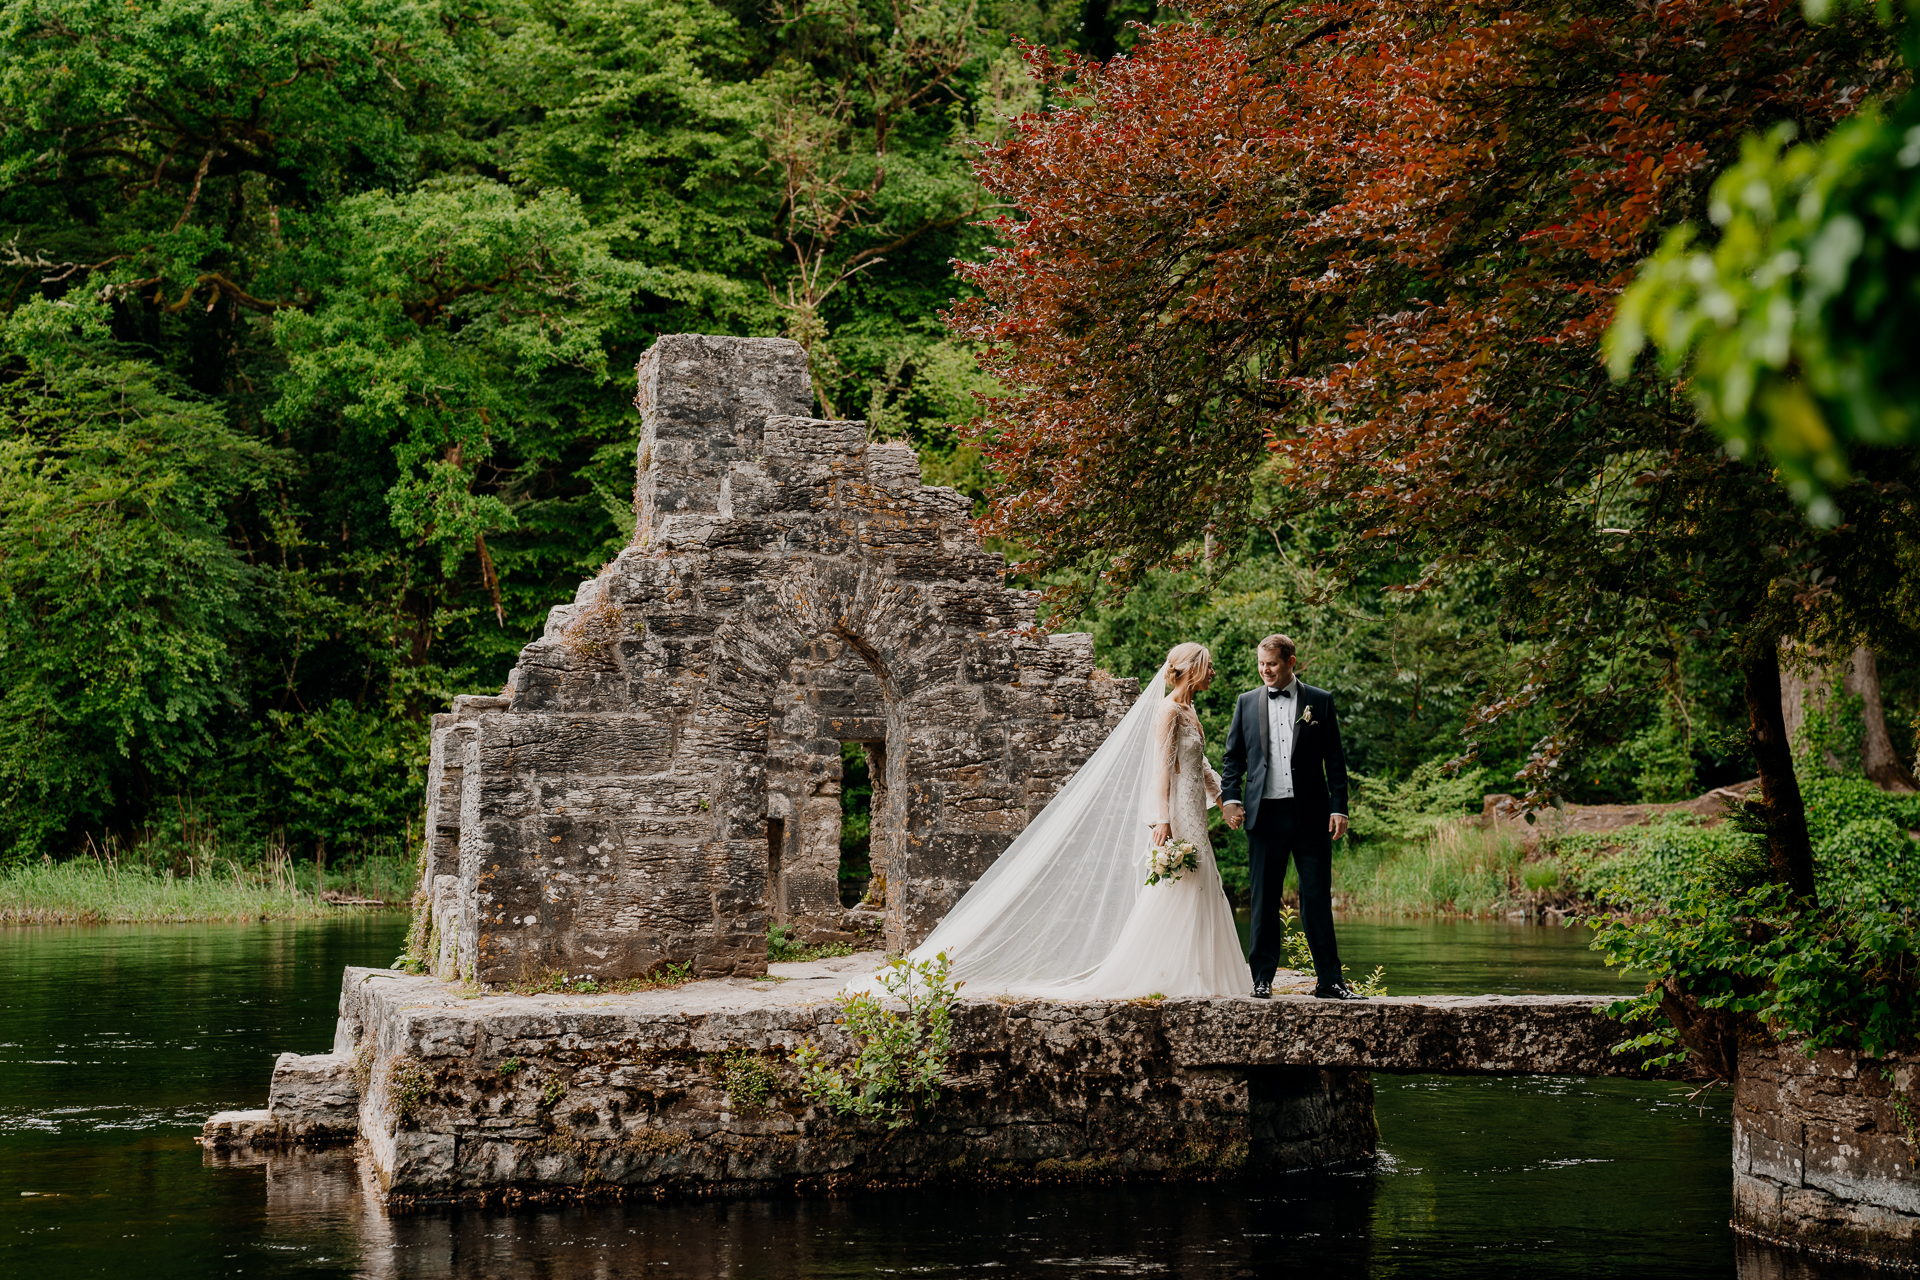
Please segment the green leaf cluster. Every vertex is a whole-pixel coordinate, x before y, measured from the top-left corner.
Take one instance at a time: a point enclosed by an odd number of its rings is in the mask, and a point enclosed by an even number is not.
[[[263,580],[226,538],[226,507],[275,480],[285,467],[277,450],[230,429],[217,410],[195,397],[170,393],[140,361],[40,365],[0,381],[0,411],[10,428],[0,439],[0,803],[8,810],[12,843],[30,848],[60,832],[73,814],[109,821],[127,800],[113,781],[188,775],[221,750],[210,729],[241,696],[231,639],[252,629]]]
[[[1628,1047],[1653,1052],[1657,1064],[1686,1061],[1691,1051],[1673,1017],[1679,999],[1733,1023],[1814,1048],[1837,1047],[1878,1055],[1913,1044],[1920,1030],[1920,914],[1920,849],[1907,831],[1920,817],[1920,796],[1881,792],[1861,778],[1827,775],[1804,782],[1820,906],[1814,909],[1768,878],[1761,841],[1738,821],[1709,828],[1682,814],[1631,833],[1562,839],[1560,847],[1576,884],[1597,901],[1627,910],[1596,922],[1596,946],[1613,965],[1650,975],[1647,993],[1612,1007],[1616,1016],[1653,1025]],[[1626,846],[1609,858],[1600,845],[1603,839]]]
[[[839,1115],[881,1122],[890,1130],[906,1127],[937,1099],[950,1057],[951,1014],[958,987],[949,983],[949,959],[944,953],[931,960],[917,962],[894,956],[880,975],[880,983],[890,999],[905,1006],[897,1012],[879,997],[863,993],[847,999],[838,1022],[855,1043],[848,1061],[837,1065],[817,1045],[806,1043],[795,1054],[804,1094]]]
[[[1709,245],[1690,222],[1671,230],[1623,297],[1604,345],[1614,376],[1622,380],[1650,340],[1668,376],[1684,375],[1700,415],[1722,433],[1735,457],[1762,450],[1778,467],[1816,525],[1838,524],[1842,514],[1829,495],[1879,448],[1911,445],[1920,431],[1920,369],[1912,359],[1913,335],[1920,327],[1920,95],[1910,91],[1890,104],[1870,101],[1818,141],[1798,143],[1791,122],[1744,141],[1740,158],[1714,181],[1708,212],[1717,234]],[[1902,44],[1909,75],[1920,66],[1919,6],[1908,4]],[[1824,20],[1830,4],[1808,3],[1809,16]]]

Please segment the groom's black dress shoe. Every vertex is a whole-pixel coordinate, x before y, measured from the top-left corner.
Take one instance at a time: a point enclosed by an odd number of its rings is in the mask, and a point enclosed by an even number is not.
[[[1344,983],[1317,986],[1314,994],[1316,998],[1342,1000],[1363,1000],[1368,998],[1356,992]]]
[[[1265,1000],[1271,999],[1272,994],[1270,982],[1256,982],[1253,987],[1252,998]]]

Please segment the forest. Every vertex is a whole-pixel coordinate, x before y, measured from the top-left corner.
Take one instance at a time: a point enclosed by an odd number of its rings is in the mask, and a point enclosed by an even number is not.
[[[1906,779],[1920,706],[1907,419],[1861,410],[1856,366],[1810,384],[1836,426],[1794,435],[1779,423],[1820,419],[1806,395],[1754,427],[1740,397],[1698,408],[1671,381],[1701,329],[1649,273],[1635,286],[1631,350],[1601,338],[1642,260],[1657,254],[1682,293],[1728,166],[1786,166],[1828,133],[1854,138],[1908,87],[1900,16],[1772,3],[1577,3],[1503,10],[1403,0],[1276,7],[1005,0],[308,0],[7,0],[0,48],[0,859],[16,864],[110,849],[152,861],[405,858],[419,832],[426,718],[458,693],[494,691],[544,616],[633,532],[634,361],[663,332],[788,335],[811,353],[817,411],[914,444],[927,482],[961,488],[1022,582],[1050,591],[1054,626],[1091,631],[1110,670],[1144,677],[1177,640],[1211,644],[1224,674],[1201,707],[1214,742],[1263,634],[1294,634],[1310,681],[1337,690],[1363,799],[1477,812],[1481,793],[1530,794],[1537,804],[1678,800],[1761,772],[1750,727],[1756,652],[1814,707],[1825,759]],[[1897,227],[1885,256],[1852,269],[1912,273]],[[1860,646],[1878,655],[1864,684],[1840,658]],[[1820,369],[1799,347],[1769,368]]]

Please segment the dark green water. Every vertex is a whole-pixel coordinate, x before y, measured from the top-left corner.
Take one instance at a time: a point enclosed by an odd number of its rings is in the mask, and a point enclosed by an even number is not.
[[[404,922],[389,915],[317,924],[0,930],[0,1277],[462,1277],[765,1277],[771,1280],[877,1275],[1440,1277],[1730,1277],[1795,1280],[1852,1274],[1741,1246],[1730,1235],[1729,1125],[1724,1094],[1696,1107],[1673,1085],[1549,1078],[1376,1077],[1383,1155],[1376,1170],[1225,1185],[1045,1188],[726,1203],[646,1203],[386,1218],[363,1193],[349,1152],[210,1167],[190,1139],[211,1111],[263,1105],[273,1054],[329,1048],[341,965],[386,963],[397,950]],[[1342,922],[1343,954],[1357,973],[1384,962],[1394,991],[1619,991],[1576,933],[1514,925]]]

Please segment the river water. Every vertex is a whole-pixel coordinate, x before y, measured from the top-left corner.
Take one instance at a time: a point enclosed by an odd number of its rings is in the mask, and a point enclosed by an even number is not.
[[[1382,1157],[1371,1171],[1218,1184],[1033,1188],[729,1202],[637,1203],[385,1216],[364,1192],[349,1152],[209,1165],[191,1138],[212,1111],[263,1106],[274,1054],[328,1050],[342,965],[387,963],[399,948],[404,920],[380,914],[311,924],[0,929],[0,1276],[36,1280],[89,1276],[157,1280],[185,1277],[733,1277],[795,1280],[849,1276],[1734,1277],[1744,1280],[1821,1280],[1855,1273],[1736,1243],[1730,1231],[1730,1125],[1724,1092],[1692,1103],[1679,1085],[1608,1080],[1375,1076]],[[1342,921],[1340,943],[1355,973],[1385,963],[1393,992],[1618,992],[1629,986],[1597,963],[1580,932],[1506,924]]]

